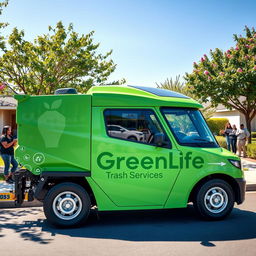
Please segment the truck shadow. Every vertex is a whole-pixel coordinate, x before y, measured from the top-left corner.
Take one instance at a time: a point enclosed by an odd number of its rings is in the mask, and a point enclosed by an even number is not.
[[[4,229],[10,229],[19,234],[22,239],[31,241],[42,244],[46,244],[51,243],[56,235],[63,235],[78,238],[112,239],[141,242],[150,241],[164,241],[168,242],[183,241],[198,241],[204,246],[215,246],[213,242],[218,241],[240,240],[256,238],[256,213],[238,209],[234,209],[230,217],[222,221],[212,222],[199,220],[192,206],[187,207],[189,208],[183,209],[152,211],[103,212],[98,215],[96,211],[92,211],[86,225],[78,228],[68,229],[58,229],[52,226],[44,219],[39,219],[36,221],[25,221],[21,223],[17,223],[17,219],[22,216],[26,216],[29,214],[35,214],[42,213],[42,208],[34,208],[21,209],[21,211],[13,213],[8,210],[1,210],[0,215],[4,216],[0,221],[0,237],[4,236]]]
[[[239,240],[256,238],[256,213],[237,209],[234,209],[230,217],[225,220],[216,222],[199,220],[192,206],[185,209],[166,210],[156,211],[117,212],[109,212],[101,213],[98,220],[96,212],[92,213],[86,225],[86,226],[75,229],[57,229],[46,223],[41,229],[46,232],[51,232],[52,235],[60,234],[74,237],[87,238],[114,239],[132,241],[197,241],[206,246],[215,246],[209,241],[216,241]]]

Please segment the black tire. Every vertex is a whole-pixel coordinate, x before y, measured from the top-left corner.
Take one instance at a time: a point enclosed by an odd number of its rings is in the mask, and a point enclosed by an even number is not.
[[[228,216],[231,212],[234,206],[234,193],[232,188],[226,181],[219,179],[214,179],[208,181],[198,188],[195,195],[193,202],[194,207],[201,217],[208,220],[219,220],[223,219]]]
[[[129,136],[127,139],[131,141],[138,141],[136,137],[134,136]]]
[[[88,194],[83,187],[77,184],[69,182],[64,182],[66,183],[61,183],[57,185],[50,189],[45,198],[43,204],[44,212],[47,219],[50,223],[56,226],[61,227],[71,227],[83,224],[85,223],[87,219],[90,212],[91,207],[91,203],[90,198]],[[68,210],[71,210],[71,215],[67,214]]]

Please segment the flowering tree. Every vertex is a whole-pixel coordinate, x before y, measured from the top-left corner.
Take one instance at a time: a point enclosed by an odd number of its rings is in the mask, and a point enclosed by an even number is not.
[[[194,71],[190,74],[186,73],[185,78],[192,92],[205,102],[210,101],[214,107],[220,104],[222,104],[229,109],[235,109],[242,113],[245,117],[247,128],[251,133],[251,122],[256,114],[256,33],[254,28],[245,27],[246,36],[239,35],[241,36],[234,35],[234,38],[236,45],[225,52],[217,48],[210,51],[210,56],[204,55],[198,63],[194,63]]]

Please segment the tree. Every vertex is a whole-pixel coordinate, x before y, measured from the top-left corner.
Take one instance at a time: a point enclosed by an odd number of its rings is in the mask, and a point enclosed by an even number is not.
[[[251,133],[251,122],[256,114],[256,33],[254,28],[245,27],[245,36],[234,34],[234,40],[236,45],[225,52],[217,48],[210,51],[210,56],[204,55],[198,63],[194,63],[194,71],[190,74],[186,73],[185,78],[191,90],[205,102],[210,101],[215,106],[222,104],[229,109],[235,109],[242,113],[245,117],[247,128]]]
[[[7,6],[8,4],[8,0],[4,0],[6,1],[0,2],[0,15],[2,14],[3,8]],[[0,49],[4,48],[5,46],[4,38],[1,34],[1,30],[0,33]],[[0,30],[7,26],[9,24],[2,22],[0,22]]]
[[[158,84],[157,82],[156,84],[158,88],[165,89],[177,92],[183,94],[200,102],[201,104],[202,102],[202,100],[195,95],[185,83],[180,81],[180,75],[177,75],[174,81],[172,78],[168,79],[168,78],[162,83]],[[205,106],[202,110],[202,114],[203,114],[206,120],[207,120],[212,117],[212,116],[215,111],[215,109],[210,106]]]
[[[80,92],[86,92],[91,86],[105,83],[111,73],[115,70],[116,66],[109,57],[113,51],[108,51],[105,55],[96,53],[96,51],[100,45],[93,42],[93,31],[88,34],[79,36],[74,30],[72,24],[65,28],[62,22],[58,22],[55,28],[49,27],[49,33],[38,37],[32,42],[24,40],[24,31],[20,31],[16,28],[13,30],[8,39],[8,45],[7,50],[2,46],[3,54],[0,58],[0,81],[10,84],[1,92],[5,93],[10,88],[14,91],[32,95],[51,94],[57,89],[63,87],[74,87]]]

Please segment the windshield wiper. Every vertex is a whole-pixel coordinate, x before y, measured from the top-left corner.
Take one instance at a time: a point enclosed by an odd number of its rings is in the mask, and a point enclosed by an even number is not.
[[[215,144],[215,142],[207,140],[208,139],[198,138],[194,138],[194,140],[201,141],[213,144]]]

